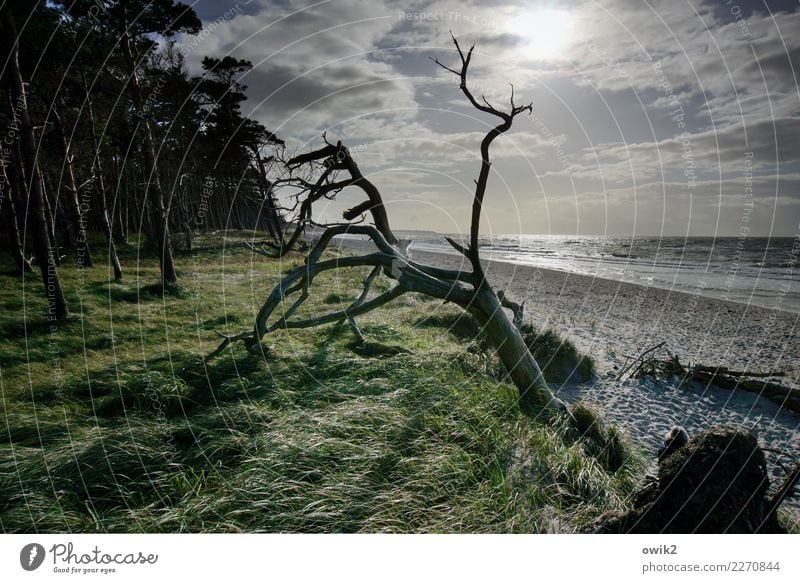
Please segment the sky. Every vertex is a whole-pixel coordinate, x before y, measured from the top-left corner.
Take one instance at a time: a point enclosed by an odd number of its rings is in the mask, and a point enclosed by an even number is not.
[[[498,108],[508,108],[512,83],[517,104],[533,102],[533,114],[517,116],[511,131],[494,141],[482,232],[622,236],[796,236],[800,235],[800,2],[785,0],[573,0],[528,2],[449,0],[331,0],[299,2],[294,0],[188,0],[205,24],[200,36],[177,38],[194,72],[205,55],[245,57],[255,65],[241,80],[249,88],[243,110],[285,139],[291,152],[319,148],[324,134],[349,146],[361,169],[381,190],[394,228],[460,233],[468,228],[474,185],[480,167],[479,142],[496,119],[471,107],[459,89],[458,78],[436,65],[431,56],[455,67],[458,62],[449,31],[465,46],[476,43],[467,86]],[[344,190],[337,199],[315,209],[315,218],[332,220],[364,198],[358,190]]]

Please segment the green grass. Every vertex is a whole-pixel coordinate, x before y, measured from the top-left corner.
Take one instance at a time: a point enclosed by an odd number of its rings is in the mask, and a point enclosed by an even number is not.
[[[574,344],[551,329],[540,330],[530,323],[521,325],[524,340],[539,364],[545,377],[549,383],[586,382],[592,379],[596,373],[594,360],[590,356],[579,353]]]
[[[303,260],[298,254],[281,261],[251,255],[237,240],[223,248],[218,239],[206,238],[198,255],[178,255],[180,286],[160,290],[157,263],[134,248],[123,249],[124,282],[115,284],[104,267],[82,272],[66,264],[60,269],[74,316],[52,330],[45,320],[40,281],[2,275],[0,328],[0,529],[4,532],[196,532],[200,531],[345,532],[537,532],[578,530],[607,510],[624,508],[636,485],[641,461],[622,436],[583,408],[574,407],[576,423],[546,425],[519,413],[515,388],[502,381],[497,360],[486,348],[474,324],[452,307],[411,295],[358,320],[367,342],[358,343],[347,326],[278,332],[266,338],[267,360],[234,346],[212,362],[204,359],[219,343],[215,331],[234,332],[250,327],[256,311],[280,275]],[[303,314],[333,310],[356,295],[363,273],[321,277]]]

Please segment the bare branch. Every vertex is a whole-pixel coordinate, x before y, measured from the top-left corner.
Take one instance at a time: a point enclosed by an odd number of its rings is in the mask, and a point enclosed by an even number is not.
[[[474,47],[474,43],[465,56],[455,36],[450,33],[461,61],[461,68],[458,72],[436,61],[441,66],[450,71],[458,74],[460,78],[460,89],[474,107],[479,110],[493,115],[501,119],[502,123],[492,129],[486,134],[481,143],[481,167],[474,194],[470,232],[470,245],[466,248],[453,246],[470,259],[473,268],[473,272],[479,280],[483,281],[483,270],[480,262],[479,249],[479,232],[483,201],[486,191],[491,163],[489,157],[489,148],[493,140],[510,128],[515,116],[524,111],[532,112],[532,103],[525,106],[514,106],[514,89],[512,84],[511,107],[510,113],[496,109],[482,94],[481,99],[483,103],[477,101],[467,85],[468,70]]]
[[[448,281],[461,281],[459,282],[474,284],[475,282],[472,273],[467,271],[445,269],[418,263],[410,260],[408,264],[421,272],[436,278]]]
[[[379,265],[373,269],[365,280],[363,286],[362,292],[355,302],[349,307],[352,308],[356,307],[362,304],[366,299],[369,293],[372,284],[377,277],[382,271],[382,267]]]
[[[376,226],[391,244],[397,244],[397,239],[391,229],[382,198],[379,189],[362,174],[357,164],[341,141],[334,145],[327,141],[327,137],[323,135],[326,146],[317,150],[296,156],[287,161],[287,166],[292,170],[302,166],[322,161],[325,170],[314,184],[301,180],[288,180],[284,183],[305,189],[298,196],[305,196],[300,211],[300,219],[311,219],[311,205],[322,197],[333,198],[346,187],[353,186],[360,188],[367,196],[367,200],[344,213],[345,220],[351,220],[367,212],[371,214]],[[342,170],[348,172],[351,177],[340,181],[330,181],[333,171]]]
[[[470,252],[468,248],[466,248],[449,237],[445,235],[445,240],[455,249],[460,253],[466,256],[466,257],[470,257]]]
[[[270,258],[276,258],[280,256],[277,251],[269,251],[261,247],[256,247],[256,245],[250,242],[245,241],[245,246],[249,248],[253,252],[260,255]],[[269,243],[267,244],[274,245]]]
[[[352,309],[347,309],[316,317],[302,320],[297,320],[285,322],[282,328],[291,329],[308,328],[331,323],[335,323],[350,317],[355,317],[371,311],[392,301],[407,291],[403,287],[398,285],[369,301]],[[268,331],[273,331],[277,327],[271,327]]]
[[[289,241],[277,249],[275,253],[286,254],[308,225],[324,228],[318,241],[307,254],[305,264],[290,270],[270,293],[258,313],[252,330],[229,336],[222,335],[223,342],[213,355],[218,354],[234,341],[241,339],[252,353],[256,347],[265,348],[260,342],[264,335],[278,329],[307,328],[331,323],[348,324],[363,343],[364,337],[356,322],[357,317],[386,304],[405,293],[413,292],[456,304],[474,316],[483,328],[518,389],[522,408],[537,414],[565,411],[565,405],[552,395],[539,367],[520,333],[525,306],[509,300],[502,292],[496,294],[486,280],[480,260],[479,232],[482,207],[491,167],[489,149],[492,142],[510,128],[515,116],[525,111],[532,112],[532,104],[516,106],[514,86],[511,86],[510,111],[499,110],[482,95],[477,101],[467,85],[467,75],[475,45],[465,52],[451,32],[461,68],[452,68],[433,58],[436,64],[460,78],[459,88],[474,108],[500,118],[501,122],[486,133],[480,144],[481,160],[480,173],[476,180],[468,244],[461,244],[449,237],[444,237],[450,245],[469,260],[472,271],[439,268],[412,261],[391,230],[381,193],[375,185],[363,175],[347,148],[339,140],[333,145],[323,133],[324,147],[290,158],[286,163],[291,176],[276,180],[273,184],[301,190],[294,195],[297,226]],[[310,296],[310,290],[316,276],[332,270],[372,267],[357,298],[347,308],[317,316],[297,319],[297,313]],[[314,203],[323,198],[332,199],[349,186],[361,189],[367,198],[343,212],[344,224],[322,224],[314,222],[311,211]],[[366,235],[375,247],[374,253],[321,260],[334,237],[345,234]],[[397,282],[393,288],[369,300],[372,285],[382,273]],[[374,225],[357,225],[352,222],[368,215],[372,217]],[[266,248],[248,245],[255,253],[270,254]],[[341,180],[337,179],[339,170],[350,175]],[[275,312],[286,308],[276,320]],[[513,322],[505,311],[512,310]]]
[[[461,73],[445,65],[436,58],[429,57],[429,59],[444,69],[456,75],[457,76],[461,77]]]
[[[357,325],[354,319],[351,315],[347,314],[346,318],[351,328],[361,344],[364,344],[366,341],[366,339],[361,331]]]
[[[355,226],[364,223],[364,217],[358,218],[360,219],[345,223],[340,222],[330,223],[319,223],[312,220],[308,221],[308,224],[317,228],[326,229],[335,227],[348,226]]]
[[[223,338],[222,343],[206,358],[212,359],[221,353],[227,346],[236,341],[250,341],[253,337],[253,331],[245,331],[238,334],[232,335],[227,335],[217,332],[218,335]]]
[[[291,169],[306,163],[328,158],[336,154],[336,147],[326,141],[326,146],[317,150],[294,157],[287,161],[287,166]]]
[[[371,200],[367,200],[357,206],[345,211],[342,216],[346,220],[352,220],[361,215],[371,210],[373,203]]]

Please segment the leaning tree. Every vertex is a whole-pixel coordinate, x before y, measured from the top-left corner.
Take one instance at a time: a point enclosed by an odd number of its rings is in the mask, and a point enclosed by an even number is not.
[[[283,255],[294,246],[306,226],[323,227],[319,239],[307,255],[305,264],[290,271],[271,292],[256,317],[254,328],[234,335],[222,335],[223,341],[211,356],[217,355],[233,342],[242,341],[250,351],[256,353],[262,350],[261,339],[268,333],[281,329],[309,328],[326,324],[348,322],[357,330],[354,319],[392,301],[408,292],[416,292],[458,305],[476,319],[519,391],[521,407],[528,412],[552,414],[566,409],[566,405],[550,392],[540,368],[518,330],[522,319],[522,307],[493,289],[486,277],[479,253],[479,232],[482,210],[491,166],[489,150],[494,140],[510,129],[516,116],[525,112],[532,113],[532,104],[516,106],[512,85],[509,111],[496,109],[483,96],[479,102],[467,86],[467,74],[475,45],[464,53],[455,37],[452,38],[461,63],[458,71],[434,59],[435,63],[459,77],[461,91],[475,108],[500,120],[482,139],[480,172],[475,187],[468,244],[462,245],[447,237],[448,242],[468,260],[471,269],[453,270],[423,264],[408,258],[404,247],[392,231],[380,191],[361,171],[347,148],[340,142],[333,144],[325,140],[325,147],[295,157],[285,162],[289,173],[275,183],[300,189],[293,197],[297,202],[297,224],[291,237],[277,248],[253,247],[254,251],[271,257]],[[293,317],[308,297],[315,278],[326,271],[372,267],[358,298],[345,309],[309,318]],[[332,199],[344,188],[360,188],[367,200],[343,213],[344,223],[321,225],[313,222],[312,205],[323,198]],[[334,238],[344,234],[367,236],[375,249],[370,253],[323,260],[324,252]],[[394,281],[394,285],[384,293],[370,294],[372,283],[382,275]],[[357,219],[369,213],[375,225],[367,225]]]

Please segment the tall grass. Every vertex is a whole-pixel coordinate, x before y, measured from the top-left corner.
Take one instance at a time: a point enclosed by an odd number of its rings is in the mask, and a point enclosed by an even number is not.
[[[515,390],[497,375],[498,363],[476,335],[472,323],[452,308],[411,295],[358,321],[368,343],[357,343],[347,327],[279,332],[265,339],[270,349],[266,361],[235,346],[213,362],[203,359],[216,345],[215,331],[247,328],[266,293],[287,268],[303,260],[299,255],[280,262],[252,256],[240,246],[215,246],[210,240],[198,256],[180,256],[181,286],[163,293],[153,287],[159,268],[151,259],[137,260],[135,248],[123,254],[126,282],[115,285],[102,267],[82,272],[65,265],[61,270],[76,316],[53,331],[44,323],[40,284],[3,275],[0,356],[0,529],[5,532],[183,532],[187,531],[354,532],[536,532],[577,530],[607,510],[623,508],[636,485],[638,458],[621,435],[575,409],[575,424],[546,426],[519,413]],[[323,280],[307,311],[329,310],[355,294],[363,273]]]
[[[589,381],[596,374],[594,360],[588,355],[580,354],[572,342],[562,337],[553,329],[540,330],[532,324],[526,323],[521,326],[523,337],[531,352],[538,362],[547,381],[551,383],[582,382]]]

